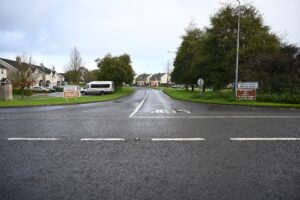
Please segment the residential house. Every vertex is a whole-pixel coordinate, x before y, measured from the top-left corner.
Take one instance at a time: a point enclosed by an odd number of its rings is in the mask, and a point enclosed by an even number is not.
[[[6,79],[7,77],[7,68],[1,65],[0,66],[0,81]]]
[[[36,76],[37,80],[36,81],[36,85],[42,86],[51,87],[55,86],[60,85],[64,82],[64,77],[60,74],[56,72],[54,68],[52,69],[50,69],[46,67],[41,63],[38,67],[38,65],[31,65],[30,68],[32,71]],[[18,56],[15,61],[13,60],[6,59],[2,58],[0,58],[0,66],[7,68],[7,77],[9,80],[10,72],[12,72],[18,70],[20,66],[18,63],[20,62],[20,58]]]
[[[157,74],[153,74],[150,78],[150,86],[152,87],[156,87],[160,86],[161,81],[161,77],[165,75],[165,73],[155,73]]]
[[[136,80],[135,85],[140,86],[148,86],[150,82],[150,80],[151,74],[149,74],[143,73],[145,74],[141,74],[136,77],[135,82]]]

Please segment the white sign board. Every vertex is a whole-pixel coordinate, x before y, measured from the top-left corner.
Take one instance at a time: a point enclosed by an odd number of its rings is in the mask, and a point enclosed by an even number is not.
[[[241,82],[239,83],[238,84],[238,89],[258,89],[259,84],[257,83],[259,82]]]
[[[69,86],[64,86],[64,98],[68,99],[69,98],[76,98],[80,97],[80,95],[79,86],[75,85],[67,85]]]
[[[197,82],[199,86],[200,87],[202,88],[204,84],[204,80],[200,78],[200,80],[199,78]]]

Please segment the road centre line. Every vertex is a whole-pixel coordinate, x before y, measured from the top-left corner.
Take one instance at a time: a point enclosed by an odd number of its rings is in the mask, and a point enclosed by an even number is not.
[[[150,116],[143,115],[145,116],[134,116],[131,118],[149,119],[187,119],[295,119],[300,118],[300,116],[184,116],[186,115],[178,116]]]
[[[7,140],[12,141],[56,141],[60,139],[58,138],[7,138]]]
[[[203,141],[206,139],[202,138],[151,138],[152,141]]]
[[[134,116],[136,112],[137,114],[138,111],[144,103],[148,96],[148,91],[146,91],[146,94],[144,98],[141,102],[136,108],[129,116],[130,118]]]
[[[123,138],[81,138],[81,141],[125,141],[125,139]]]
[[[230,140],[235,141],[295,141],[300,140],[300,138],[230,138]]]

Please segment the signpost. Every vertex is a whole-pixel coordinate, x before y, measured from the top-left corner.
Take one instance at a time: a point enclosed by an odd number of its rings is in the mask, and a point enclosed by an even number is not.
[[[67,102],[69,98],[76,98],[76,102],[77,100],[77,98],[81,96],[80,95],[79,86],[73,85],[67,85],[69,86],[64,86],[64,97],[66,100]]]
[[[250,100],[255,101],[256,99],[256,91],[258,88],[258,82],[240,82],[242,83],[238,83],[237,94],[237,99],[240,100]]]
[[[198,87],[203,89],[204,84],[204,81],[201,77],[199,80],[198,78],[197,84],[200,86]]]

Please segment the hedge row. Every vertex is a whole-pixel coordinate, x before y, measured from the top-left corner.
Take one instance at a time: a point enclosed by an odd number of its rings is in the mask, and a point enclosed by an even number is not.
[[[27,96],[31,96],[33,93],[31,89],[24,89],[24,95]],[[21,89],[13,89],[13,94],[16,95],[21,95],[22,92]]]

